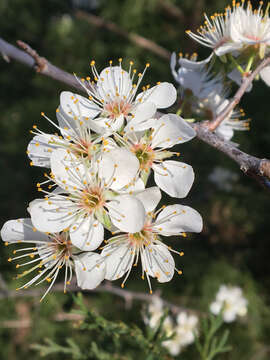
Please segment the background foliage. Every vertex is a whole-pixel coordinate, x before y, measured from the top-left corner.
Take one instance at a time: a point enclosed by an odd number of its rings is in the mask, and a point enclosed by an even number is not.
[[[204,221],[204,233],[184,239],[171,239],[172,246],[185,250],[185,256],[178,260],[178,266],[184,269],[184,275],[180,278],[175,275],[174,280],[167,284],[155,284],[154,288],[162,291],[164,298],[176,304],[205,311],[221,283],[228,283],[242,286],[250,304],[248,318],[241,323],[230,325],[231,332],[230,339],[233,349],[232,353],[220,355],[220,359],[251,359],[261,360],[269,358],[270,300],[269,255],[267,251],[269,239],[268,226],[270,205],[268,194],[254,182],[240,173],[236,164],[197,139],[179,148],[184,161],[193,165],[196,176],[196,180],[190,194],[182,203],[190,205],[202,214]],[[83,76],[89,73],[89,62],[94,58],[99,69],[104,68],[110,59],[116,60],[121,56],[125,61],[134,60],[138,69],[142,69],[147,61],[152,65],[144,81],[153,84],[157,81],[173,81],[168,62],[154,54],[133,44],[128,40],[110,31],[96,27],[79,18],[77,10],[93,13],[117,24],[126,32],[136,33],[154,41],[170,51],[189,53],[198,50],[201,59],[209,54],[208,49],[200,48],[185,35],[184,29],[195,29],[201,24],[204,11],[209,13],[222,11],[226,3],[222,0],[199,0],[195,1],[181,0],[72,0],[0,0],[1,37],[14,44],[17,39],[25,41],[53,63],[63,69]],[[0,65],[1,82],[0,91],[0,152],[1,183],[0,226],[9,219],[27,216],[27,203],[39,196],[34,185],[42,178],[42,170],[29,166],[25,151],[31,136],[29,131],[34,123],[44,130],[53,131],[40,115],[41,110],[53,119],[58,102],[60,91],[70,89],[50,79],[36,75],[32,70],[17,63],[8,64],[2,59]],[[77,332],[73,321],[59,321],[59,314],[69,312],[74,306],[72,295],[52,294],[41,304],[37,298],[0,299],[0,358],[22,359],[26,356],[40,358],[30,345],[34,343],[42,343],[45,338],[52,338],[63,346],[67,337],[72,338],[78,346],[90,344],[96,332]],[[253,91],[244,97],[243,106],[252,121],[250,133],[237,133],[234,139],[243,150],[261,158],[269,156],[270,123],[268,119],[269,88],[259,81]],[[135,302],[130,310],[126,309],[122,299],[105,293],[94,293],[85,297],[88,308],[94,309],[108,320],[119,320],[144,328],[141,318],[141,303]],[[1,245],[0,272],[11,288],[16,286],[14,267],[6,261],[11,250]],[[147,286],[136,273],[127,283],[128,289],[147,291]],[[123,339],[122,354],[142,358],[140,346],[131,347]],[[179,18],[166,11],[162,3],[172,4],[181,9]],[[194,359],[193,350],[188,348],[180,357]],[[71,359],[68,354],[60,357]],[[51,359],[59,358],[54,354]]]

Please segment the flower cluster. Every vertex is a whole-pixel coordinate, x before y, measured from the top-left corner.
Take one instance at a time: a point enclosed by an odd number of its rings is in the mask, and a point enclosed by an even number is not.
[[[205,13],[205,23],[194,33],[189,30],[186,31],[189,36],[202,45],[213,50],[208,58],[202,61],[197,61],[197,54],[183,57],[180,52],[178,62],[175,54],[172,55],[171,62],[172,73],[180,87],[182,98],[179,113],[183,113],[187,117],[198,116],[203,119],[212,120],[218,118],[229,103],[230,84],[232,81],[240,86],[244,80],[270,52],[270,28],[269,5],[263,11],[263,1],[259,2],[258,8],[253,9],[250,1],[237,2],[233,0],[232,5],[227,7],[223,13],[216,13],[209,17]],[[226,141],[231,141],[235,130],[248,130],[250,119],[240,120],[241,117],[245,115],[242,109],[234,109],[228,113],[226,117],[214,131]],[[270,85],[270,65],[263,67],[259,75],[269,87]],[[251,91],[252,84],[248,85],[245,91]],[[217,66],[213,66],[217,62],[221,71],[217,72]]]
[[[247,307],[248,303],[247,299],[243,295],[241,287],[236,287],[221,285],[216,297],[215,301],[210,304],[210,310],[213,314],[217,315],[222,312],[223,321],[229,323],[235,321],[237,317],[244,317],[247,313]]]
[[[229,93],[228,87],[224,82],[223,76],[219,73],[218,75],[211,73],[212,66],[211,61],[213,57],[212,55],[203,61],[197,61],[197,55],[193,54],[190,58],[184,58],[180,52],[178,62],[176,59],[176,54],[174,53],[171,58],[171,67],[174,78],[179,83],[183,100],[182,104],[185,108],[189,107],[189,111],[197,117],[201,117],[203,119],[212,120],[219,116],[229,103],[228,97]],[[215,132],[226,141],[230,141],[233,136],[235,130],[245,131],[249,129],[249,120],[239,119],[245,115],[243,109],[238,110],[236,109],[229,113],[227,117],[223,121],[216,129]],[[177,68],[177,62],[179,67]]]
[[[183,311],[177,315],[175,322],[173,320],[171,316],[166,316],[163,323],[163,329],[168,337],[172,336],[172,338],[163,342],[162,345],[167,348],[171,355],[175,356],[179,354],[185,347],[193,343],[198,332],[198,317],[195,315],[189,315],[187,312]],[[164,314],[164,310],[163,303],[161,299],[155,296],[151,302],[148,307],[148,316],[144,316],[144,322],[149,326],[154,329],[159,325],[161,319]]]
[[[180,154],[170,150],[174,146],[189,141],[195,136],[195,131],[183,118],[174,114],[159,115],[156,110],[170,107],[176,100],[176,91],[173,85],[165,82],[151,87],[147,85],[138,93],[143,76],[150,64],[146,64],[143,72],[138,74],[131,61],[127,72],[122,67],[122,58],[115,67],[111,61],[108,67],[98,73],[94,61],[90,62],[93,76],[78,80],[88,97],[68,92],[61,92],[59,107],[56,111],[57,124],[41,113],[56,129],[57,133],[49,134],[39,130],[35,124],[31,131],[34,135],[27,150],[31,165],[48,168],[44,175],[46,180],[37,183],[37,188],[45,197],[31,201],[28,208],[30,218],[11,220],[5,223],[1,231],[1,236],[6,245],[16,243],[28,245],[14,249],[15,256],[8,261],[18,260],[16,267],[23,270],[18,277],[34,274],[21,288],[47,281],[49,285],[44,297],[52,287],[63,268],[65,292],[75,272],[78,285],[83,289],[94,289],[103,279],[114,280],[124,277],[122,283],[123,287],[133,267],[140,262],[142,268],[141,277],[146,279],[151,293],[151,277],[163,282],[171,281],[175,270],[181,275],[181,270],[176,269],[171,251],[181,256],[184,252],[174,250],[164,242],[163,237],[175,235],[186,236],[186,232],[200,232],[202,228],[202,218],[196,210],[179,204],[164,206],[156,210],[161,198],[161,190],[173,197],[184,198],[188,193],[194,180],[194,173],[191,166],[182,162],[169,159]],[[148,177],[152,173],[157,186],[147,187]]]

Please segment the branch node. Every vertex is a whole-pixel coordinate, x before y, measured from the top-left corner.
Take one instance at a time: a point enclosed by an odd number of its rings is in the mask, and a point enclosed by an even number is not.
[[[262,159],[260,163],[259,170],[261,175],[262,175],[268,178],[269,180],[270,178],[270,161],[267,159]]]
[[[39,56],[39,55],[35,50],[31,48],[31,46],[24,42],[20,40],[17,40],[17,43],[19,47],[20,47],[29,55],[35,60],[35,68],[36,72],[41,73],[43,73],[45,70],[47,66],[47,60],[44,58]]]

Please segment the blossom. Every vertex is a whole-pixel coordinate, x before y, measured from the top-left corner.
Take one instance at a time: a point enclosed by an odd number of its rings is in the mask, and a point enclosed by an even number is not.
[[[221,56],[229,52],[235,51],[241,48],[241,43],[235,43],[231,36],[231,28],[232,14],[235,8],[233,8],[233,11],[229,5],[225,10],[225,12],[220,14],[216,13],[209,18],[205,13],[205,23],[197,30],[198,34],[193,33],[189,30],[186,31],[187,34],[196,41],[205,46],[213,49],[213,50],[217,56]]]
[[[238,56],[240,52],[244,51],[247,47],[256,45],[258,49],[252,48],[260,54],[260,57],[264,57],[265,51],[270,42],[270,21],[268,13],[268,7],[264,14],[262,10],[263,2],[260,2],[258,9],[253,10],[250,0],[247,4],[246,9],[244,0],[241,4],[233,1],[232,9],[229,5],[226,9],[224,13],[211,15],[210,20],[205,14],[205,25],[200,27],[197,34],[192,33],[190,30],[187,31],[188,35],[201,44],[208,47],[212,48],[217,56],[221,56],[228,53]]]
[[[157,296],[153,296],[149,305],[147,309],[148,315],[143,317],[144,322],[152,328],[156,328],[159,324],[162,316],[163,316],[164,312],[163,305],[163,301]]]
[[[176,55],[174,52],[171,57],[171,67],[172,73],[176,81],[179,83],[182,93],[188,94],[187,90],[191,91],[193,96],[201,98],[207,97],[209,93],[213,92],[220,93],[223,89],[223,84],[222,75],[220,74],[216,76],[211,75],[211,66],[208,66],[212,58],[212,54],[206,59],[202,61],[197,61],[197,53],[193,54],[189,59],[182,56],[182,52],[179,55],[178,63],[179,67],[176,71]]]
[[[198,317],[194,315],[189,315],[183,311],[177,315],[176,324],[174,327],[171,320],[164,322],[164,327],[168,335],[169,336],[174,333],[173,338],[162,343],[162,345],[166,347],[171,354],[175,356],[181,352],[183,348],[193,343],[195,339],[195,336],[198,331]]]
[[[60,132],[61,135],[55,134],[49,134],[42,132],[35,124],[30,132],[35,135],[28,145],[27,152],[28,155],[31,160],[31,165],[46,167],[51,167],[50,159],[53,151],[60,148],[65,149],[77,156],[80,156],[85,159],[91,160],[94,156],[96,157],[101,152],[106,141],[103,137],[93,133],[90,129],[89,124],[89,118],[82,116],[79,104],[74,104],[77,110],[77,115],[73,117],[68,116],[59,111],[60,105],[56,112],[58,121],[58,125],[51,120],[42,111],[41,115]],[[62,98],[65,95],[62,93],[60,97],[60,102],[63,102]]]
[[[88,163],[78,162],[77,157],[63,149],[57,149],[53,154],[51,158],[52,170],[51,176],[47,175],[50,181],[59,186],[56,190],[50,193],[42,188],[43,183],[39,184],[39,189],[46,194],[45,199],[37,199],[30,203],[29,210],[34,226],[41,231],[57,232],[66,229],[70,229],[70,237],[73,244],[82,250],[94,250],[102,243],[104,236],[103,224],[107,229],[111,228],[111,222],[124,232],[127,228],[136,230],[140,228],[143,223],[144,217],[143,213],[144,209],[142,203],[137,199],[129,195],[120,195],[114,190],[120,189],[133,178],[130,168],[125,171],[126,165],[123,159],[130,164],[134,160],[136,165],[136,157],[133,158],[126,153],[124,149],[116,149],[120,165],[113,162],[107,179],[100,176],[95,163],[88,167]]]
[[[238,4],[235,8],[231,16],[230,31],[230,35],[234,42],[240,44],[245,47],[250,46],[259,45],[259,52],[262,51],[264,52],[266,46],[270,45],[270,21],[268,13],[268,9],[265,13],[262,10],[263,2],[260,2],[258,9],[253,10],[252,6],[250,1],[245,9],[243,1],[242,4]]]
[[[152,118],[157,109],[167,108],[175,102],[176,98],[176,91],[173,85],[167,82],[159,83],[150,89],[150,85],[143,87],[143,91],[137,95],[141,82],[146,71],[150,64],[146,64],[144,71],[136,76],[137,70],[133,68],[133,61],[130,62],[129,70],[125,71],[122,67],[122,59],[119,59],[119,66],[112,66],[112,61],[110,61],[110,66],[105,68],[99,74],[95,66],[95,61],[91,61],[91,66],[93,78],[87,77],[84,79],[78,80],[88,95],[88,99],[79,95],[74,94],[67,92],[62,93],[60,104],[60,111],[65,116],[78,116],[78,111],[74,105],[80,104],[81,115],[90,118],[89,125],[95,132],[102,134],[120,130],[125,124],[129,122],[133,123],[135,127],[142,122]]]
[[[141,134],[136,133],[133,128],[122,137],[116,135],[116,140],[122,144],[125,148],[134,153],[139,161],[140,165],[137,176],[141,176],[145,184],[151,171],[153,169],[155,182],[159,188],[171,196],[181,198],[185,197],[188,193],[194,181],[194,173],[191,166],[182,162],[171,160],[164,160],[175,155],[179,156],[179,153],[172,152],[167,150],[177,144],[181,144],[190,140],[197,135],[194,129],[181,117],[174,114],[167,114],[158,119],[155,119],[150,132]]]
[[[217,94],[213,92],[214,93],[209,94],[207,98],[201,99],[194,105],[194,110],[198,113],[203,115],[201,116],[206,116],[210,120],[215,119],[226,108],[230,101],[225,97],[226,93],[222,95]],[[228,142],[233,136],[235,130],[241,131],[245,131],[249,130],[249,120],[240,120],[239,118],[245,115],[243,109],[231,111],[218,127],[215,129],[215,133]]]
[[[231,322],[235,321],[237,316],[241,317],[247,315],[247,309],[248,301],[243,295],[242,289],[240,287],[236,287],[221,285],[217,294],[215,301],[210,304],[210,310],[213,314],[218,315],[221,311],[224,322]]]
[[[17,279],[35,273],[34,277],[19,288],[26,288],[32,285],[37,285],[46,281],[50,284],[41,299],[41,300],[46,296],[52,287],[62,269],[64,273],[64,293],[72,280],[74,265],[79,286],[86,276],[87,278],[87,288],[90,289],[97,286],[104,277],[103,273],[105,268],[101,265],[98,271],[89,273],[88,272],[82,273],[77,270],[77,264],[81,262],[80,255],[75,255],[79,252],[73,245],[67,232],[46,233],[36,230],[30,219],[26,218],[24,219],[10,220],[5,223],[1,230],[1,236],[6,245],[13,244],[27,244],[26,248],[20,248],[13,251],[13,254],[19,254],[14,257],[8,259],[9,262],[25,260],[25,262],[16,264],[16,268],[19,269],[29,266],[31,267],[17,275]],[[88,253],[88,256],[99,256],[98,254]]]
[[[182,256],[183,252],[174,250],[161,241],[160,235],[165,236],[181,235],[186,237],[186,232],[200,232],[202,229],[202,220],[200,214],[195,210],[187,206],[177,205],[171,205],[166,207],[162,207],[159,211],[153,211],[157,204],[145,202],[144,204],[146,212],[143,226],[136,232],[129,231],[122,233],[119,230],[119,234],[107,240],[105,245],[101,253],[102,258],[100,261],[106,263],[106,270],[105,279],[110,280],[115,280],[120,278],[125,275],[121,285],[123,287],[131,271],[133,266],[137,266],[140,257],[141,260],[142,270],[142,279],[146,277],[151,294],[152,292],[150,277],[156,278],[161,283],[170,281],[174,274],[174,269],[181,275],[182,271],[175,268],[175,263],[170,251],[178,254]],[[143,195],[140,201],[144,201]]]

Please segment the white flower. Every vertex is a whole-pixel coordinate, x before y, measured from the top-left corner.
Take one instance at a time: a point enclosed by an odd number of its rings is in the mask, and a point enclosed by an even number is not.
[[[247,299],[243,296],[242,289],[238,287],[227,286],[225,285],[221,285],[216,297],[215,301],[210,305],[210,310],[213,314],[218,315],[221,311],[223,318],[224,322],[231,322],[235,321],[237,316],[241,317],[247,315],[247,307],[248,303]]]
[[[162,317],[164,313],[163,304],[162,300],[158,297],[157,296],[153,296],[151,303],[149,304],[147,309],[148,315],[143,317],[145,324],[149,325],[149,327],[154,328],[155,328],[159,325],[161,317]]]
[[[185,312],[180,312],[177,317],[177,323],[174,327],[170,318],[169,318],[167,322],[164,322],[164,329],[169,337],[172,333],[176,333],[175,334],[172,339],[166,341],[161,344],[166,347],[170,353],[174,356],[178,355],[182,350],[186,346],[194,342],[195,338],[195,334],[197,333],[198,329],[197,330],[198,324],[198,320],[197,316],[193,315],[189,315]]]
[[[122,70],[122,59],[119,59],[119,66],[112,66],[112,61],[110,61],[110,66],[102,70],[99,75],[95,66],[95,61],[91,61],[91,66],[93,75],[93,79],[88,78],[79,80],[82,86],[88,95],[88,99],[78,95],[64,92],[60,104],[60,112],[63,112],[64,116],[69,115],[73,117],[78,115],[74,102],[79,103],[82,115],[90,118],[89,123],[91,129],[101,134],[114,132],[120,130],[126,123],[130,122],[134,123],[134,127],[139,123],[152,118],[157,109],[166,108],[170,106],[175,102],[177,94],[173,85],[166,82],[160,83],[152,88],[148,85],[143,87],[143,91],[136,96],[138,90],[146,70],[150,66],[147,63],[144,71],[136,76],[136,69],[133,69],[133,62],[130,62],[129,71]]]
[[[175,79],[180,85],[182,93],[186,90],[190,90],[194,96],[199,98],[203,98],[207,97],[210,92],[214,92],[218,93],[222,92],[223,88],[223,82],[222,75],[212,76],[210,72],[212,66],[207,66],[212,58],[212,54],[206,59],[202,61],[197,61],[197,54],[193,54],[190,59],[186,58],[183,58],[180,52],[178,62],[179,67],[176,71],[176,55],[174,52],[171,57],[171,68],[173,75]]]
[[[188,35],[201,44],[207,47],[212,48],[217,56],[221,56],[229,52],[233,52],[241,48],[242,44],[235,43],[231,36],[231,20],[232,14],[235,9],[233,7],[233,11],[229,5],[225,10],[225,12],[220,14],[216,14],[212,15],[209,19],[205,13],[205,21],[204,26],[202,26],[197,30],[198,34],[194,34],[189,30],[185,31]]]
[[[152,168],[154,172],[155,183],[165,192],[171,196],[181,198],[185,197],[188,193],[194,181],[194,173],[191,166],[182,162],[170,160],[163,160],[174,155],[179,156],[179,153],[168,151],[166,149],[188,141],[195,137],[196,133],[192,127],[180,117],[174,114],[167,114],[158,119],[155,119],[152,125],[152,130],[146,133],[140,134],[136,133],[132,127],[124,137],[116,136],[116,140],[122,144],[128,150],[135,154],[140,163],[140,167],[137,176],[141,176],[145,184]]]
[[[229,100],[225,98],[225,95],[219,95],[213,92],[214,93],[209,94],[208,97],[197,102],[194,106],[194,110],[203,116],[210,120],[214,119],[226,108],[229,103]],[[249,130],[249,120],[241,120],[238,118],[245,115],[244,111],[241,109],[239,110],[234,110],[230,113],[228,115],[216,129],[215,132],[216,133],[225,140],[230,141],[234,134],[234,130],[243,131]]]
[[[105,279],[110,280],[115,280],[120,278],[126,274],[121,286],[123,287],[131,271],[133,266],[137,266],[140,257],[142,268],[142,280],[146,276],[151,294],[152,292],[150,277],[155,277],[160,282],[167,282],[171,280],[174,274],[174,269],[181,275],[182,271],[176,269],[174,260],[169,251],[177,253],[181,256],[184,253],[173,250],[162,242],[158,235],[168,236],[177,235],[186,236],[186,232],[200,232],[202,229],[202,219],[198,212],[187,206],[173,205],[165,207],[154,213],[153,210],[157,204],[150,204],[146,199],[147,212],[146,216],[142,209],[140,214],[145,216],[144,222],[140,229],[135,232],[131,230],[113,237],[108,240],[101,253],[102,258],[101,261],[106,263],[106,272]],[[143,195],[140,200],[145,201]],[[135,212],[134,217],[139,216]]]
[[[182,347],[185,346],[189,345],[194,342],[195,338],[195,335],[198,330],[197,328],[198,326],[198,317],[194,315],[189,315],[185,312],[180,312],[177,317],[176,336]]]
[[[270,44],[270,22],[269,18],[268,11],[264,14],[262,10],[263,2],[260,2],[258,9],[253,10],[252,7],[251,2],[248,2],[247,8],[245,10],[243,1],[242,4],[235,7],[234,11],[231,15],[230,30],[230,35],[234,42],[246,47],[247,46],[252,46],[258,44],[264,48],[263,53],[264,53],[266,44],[268,47]]]
[[[264,14],[262,10],[263,2],[260,2],[258,9],[253,10],[250,1],[245,9],[245,2],[243,1],[242,3],[233,1],[233,7],[228,6],[225,10],[225,14],[215,14],[210,17],[210,20],[205,14],[205,25],[200,27],[197,34],[187,31],[188,35],[203,45],[212,48],[218,57],[227,53],[231,53],[237,55],[249,46],[259,45],[257,50],[262,58],[263,58],[266,48],[270,43],[270,21],[267,9]]]
[[[125,182],[131,181],[134,175],[116,163],[111,163],[108,169],[110,178],[106,179],[100,175],[96,168],[95,163],[90,167],[72,154],[69,153],[62,149],[58,149],[53,152],[51,159],[52,171],[52,176],[47,175],[48,179],[61,187],[50,193],[42,188],[43,184],[39,184],[39,189],[47,195],[44,199],[38,199],[30,203],[29,210],[34,226],[41,231],[59,232],[65,229],[70,229],[70,238],[73,244],[82,250],[93,251],[103,242],[104,232],[103,225],[107,228],[111,228],[111,222],[123,231],[130,228],[136,231],[141,228],[144,220],[144,208],[141,202],[137,199],[129,195],[120,195],[119,197],[112,184],[117,183],[120,189],[124,186]],[[128,156],[123,148],[124,153],[117,149],[120,163],[123,157],[132,164],[133,158]],[[135,160],[136,165],[137,158],[133,156]],[[131,174],[131,179],[127,176]],[[135,165],[135,174],[137,170]]]
[[[89,125],[89,118],[82,116],[79,102],[73,105],[76,110],[77,115],[72,117],[64,114],[61,110],[61,105],[56,111],[58,121],[58,125],[51,120],[42,112],[41,115],[51,123],[62,135],[52,134],[48,134],[38,129],[35,124],[31,133],[36,135],[30,142],[27,149],[27,153],[31,161],[30,165],[46,167],[50,167],[50,159],[53,151],[60,148],[65,149],[77,156],[81,156],[82,158],[90,160],[95,156],[95,157],[103,150],[103,146],[107,141],[103,137],[91,132]],[[63,102],[64,93],[62,93],[60,97],[60,102]],[[99,143],[103,140],[103,145]]]
[[[27,244],[26,248],[20,248],[13,251],[16,256],[7,260],[10,261],[25,260],[25,262],[18,263],[16,266],[17,269],[26,269],[16,277],[20,278],[31,275],[34,271],[34,277],[19,288],[26,288],[33,284],[37,285],[46,281],[50,284],[41,300],[45,297],[52,287],[61,271],[64,271],[64,293],[72,278],[74,265],[79,286],[83,279],[87,275],[88,288],[96,287],[104,277],[105,271],[102,265],[99,269],[99,273],[104,275],[98,278],[94,271],[90,274],[86,273],[86,275],[78,272],[76,263],[79,261],[81,255],[77,256],[78,249],[74,247],[70,239],[68,232],[54,233],[46,233],[38,231],[33,226],[31,219],[20,219],[7,221],[3,226],[1,230],[1,236],[6,245],[13,244]],[[88,256],[93,256],[98,254],[88,253]],[[89,261],[87,265],[89,266]]]

